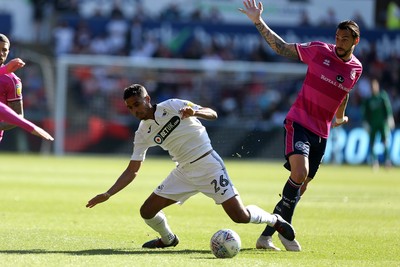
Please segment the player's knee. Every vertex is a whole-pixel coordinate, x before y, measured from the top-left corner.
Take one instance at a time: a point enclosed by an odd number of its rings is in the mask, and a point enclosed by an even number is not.
[[[292,171],[290,176],[293,181],[300,184],[304,182],[306,179],[308,175],[308,171],[307,168],[299,168],[301,169],[293,170]]]
[[[156,214],[151,214],[153,213],[149,212],[149,209],[147,209],[144,205],[142,206],[141,206],[140,210],[140,214],[143,219],[150,219],[154,217],[155,215]]]

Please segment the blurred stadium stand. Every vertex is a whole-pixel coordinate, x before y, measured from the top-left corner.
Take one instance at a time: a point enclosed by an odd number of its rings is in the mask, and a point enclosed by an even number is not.
[[[131,0],[107,1],[103,0],[59,1],[34,0],[30,1],[14,0],[17,5],[28,5],[20,9],[27,12],[23,16],[27,24],[23,27],[11,8],[3,1],[4,7],[0,17],[0,30],[9,35],[12,43],[12,53],[9,57],[19,56],[28,62],[27,66],[17,73],[23,81],[26,116],[54,131],[55,121],[58,69],[57,60],[68,55],[89,55],[93,57],[110,56],[125,57],[139,62],[155,58],[172,59],[187,59],[216,64],[222,62],[289,63],[284,58],[277,56],[263,41],[254,27],[237,9],[243,1],[180,1],[158,0],[156,8],[149,1]],[[66,121],[59,122],[69,130],[65,143],[64,151],[74,153],[130,153],[133,129],[137,126],[133,118],[127,122],[121,123],[104,110],[111,109],[111,113],[124,113],[124,107],[120,97],[121,91],[128,84],[141,81],[151,88],[153,99],[158,102],[170,97],[184,97],[215,108],[221,114],[217,123],[207,123],[214,147],[225,157],[282,159],[281,145],[282,137],[280,123],[298,89],[303,77],[294,77],[285,82],[262,82],[255,74],[253,80],[241,87],[230,84],[223,86],[210,82],[205,84],[212,94],[201,98],[193,80],[183,83],[182,72],[167,80],[154,74],[140,77],[120,69],[77,65],[68,66]],[[304,42],[315,40],[333,42],[337,23],[343,19],[353,19],[360,23],[362,40],[354,52],[364,65],[364,74],[351,95],[347,111],[352,123],[343,128],[348,132],[362,126],[360,111],[361,100],[368,95],[370,77],[377,77],[391,98],[396,124],[400,124],[400,25],[396,29],[396,17],[390,15],[388,6],[400,8],[400,1],[373,0],[283,1],[264,1],[264,14],[275,31],[289,42]],[[49,151],[51,147],[45,147],[38,141],[15,129],[6,134],[4,140],[0,145],[0,150]],[[254,98],[260,101],[249,104],[244,101],[248,92],[256,92]],[[394,149],[394,158],[399,158],[398,152]],[[255,124],[245,124],[249,121],[259,121]],[[364,9],[359,13],[361,3]]]

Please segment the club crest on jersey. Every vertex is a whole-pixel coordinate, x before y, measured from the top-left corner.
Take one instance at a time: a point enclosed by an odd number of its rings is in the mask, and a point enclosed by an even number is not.
[[[164,141],[172,132],[180,123],[180,118],[177,116],[175,116],[171,118],[165,125],[157,134],[154,138],[154,142],[158,144],[162,144]]]
[[[343,83],[344,81],[344,77],[340,75],[338,75],[337,74],[336,79],[339,83]]]
[[[16,87],[16,92],[17,96],[21,96],[22,92],[22,85],[21,84],[17,84]]]
[[[356,76],[356,69],[352,69],[350,73],[350,76],[351,80],[354,80]]]

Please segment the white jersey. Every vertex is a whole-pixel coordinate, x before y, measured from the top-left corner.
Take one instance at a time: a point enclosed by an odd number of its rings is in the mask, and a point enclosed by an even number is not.
[[[135,134],[133,152],[130,160],[140,161],[144,161],[148,147],[159,146],[170,153],[172,160],[180,164],[189,163],[197,159],[212,149],[211,142],[205,128],[196,117],[190,117],[182,120],[179,110],[185,106],[189,106],[195,110],[198,110],[202,107],[189,101],[178,99],[170,99],[156,105],[156,109],[154,115],[155,119],[142,120]]]

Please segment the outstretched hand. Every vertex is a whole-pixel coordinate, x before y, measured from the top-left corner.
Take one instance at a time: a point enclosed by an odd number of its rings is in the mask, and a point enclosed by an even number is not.
[[[99,194],[90,200],[88,202],[86,205],[87,208],[91,208],[100,203],[107,201],[110,197],[110,195],[106,193],[101,193],[103,194]]]
[[[184,119],[189,117],[194,116],[195,112],[191,107],[187,106],[183,107],[185,108],[180,109],[181,119]]]
[[[23,61],[19,58],[15,58],[11,60],[10,60],[6,65],[7,72],[10,73],[15,71],[25,66],[25,62]]]
[[[261,14],[263,11],[263,5],[260,1],[257,6],[255,0],[245,0],[243,2],[245,9],[241,8],[237,9],[241,12],[247,15],[252,22],[254,23],[259,22],[260,18],[261,18]]]
[[[54,138],[47,132],[43,129],[37,126],[35,126],[33,131],[31,132],[32,134],[40,137],[46,140],[53,141],[54,141]]]

